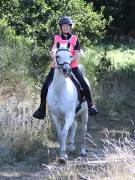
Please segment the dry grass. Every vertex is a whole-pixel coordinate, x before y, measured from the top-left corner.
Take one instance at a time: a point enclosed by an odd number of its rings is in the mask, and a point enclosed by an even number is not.
[[[13,87],[4,87],[3,84],[0,88],[0,162],[1,166],[0,171],[0,179],[4,179],[8,178],[13,179],[28,179],[35,180],[39,179],[74,180],[82,179],[87,180],[135,180],[135,156],[134,152],[135,146],[134,140],[131,140],[128,133],[126,137],[123,133],[119,139],[115,136],[116,131],[112,132],[106,131],[106,138],[102,139],[102,154],[98,150],[95,154],[95,149],[98,149],[99,144],[96,145],[96,142],[88,136],[87,140],[88,150],[88,159],[77,158],[78,152],[72,155],[66,166],[59,166],[57,162],[58,148],[57,144],[53,142],[52,144],[48,140],[48,136],[57,140],[50,129],[51,125],[48,118],[44,121],[40,121],[32,118],[33,111],[38,107],[39,97],[39,92],[37,96],[34,89],[28,89],[23,79],[15,82]],[[125,79],[125,75],[122,82],[121,79],[121,75],[118,80],[116,74],[113,85],[113,87],[105,88],[103,94],[97,89],[94,96],[101,98],[101,102],[99,105],[99,114],[93,121],[94,126],[91,128],[95,129],[94,133],[97,139],[103,138],[102,133],[98,136],[96,132],[101,131],[103,127],[111,127],[111,129],[124,129],[127,131],[134,129],[134,94],[133,77]],[[45,168],[41,170],[40,163],[46,163]],[[125,71],[121,72],[117,74],[125,74]],[[114,134],[114,136],[110,136],[109,133]],[[128,80],[126,85],[124,80]],[[90,120],[89,127],[92,126]],[[47,158],[50,159],[47,163]],[[96,77],[94,75],[90,77]],[[130,122],[132,119],[132,125]]]
[[[31,165],[31,170],[27,171],[27,167],[29,164],[20,161],[25,159],[25,157],[29,158],[28,153],[36,150],[34,148],[40,149],[41,147],[33,146],[33,142],[37,141],[47,145],[47,132],[48,126],[47,122],[34,120],[32,116],[33,111],[36,109],[38,100],[37,95],[31,91],[28,93],[27,91],[27,98],[19,96],[13,93],[11,96],[6,98],[5,93],[2,97],[0,105],[1,112],[0,115],[0,141],[1,139],[0,148],[0,164],[14,162],[14,168],[10,165],[5,165],[6,169],[0,172],[0,177],[4,178],[9,177],[12,179],[18,178],[21,179],[59,179],[63,180],[67,179],[72,180],[84,179],[103,180],[126,180],[135,179],[135,153],[134,155],[135,144],[133,138],[131,141],[129,134],[125,135],[122,134],[120,138],[118,139],[115,138],[115,132],[109,132],[108,130],[105,130],[106,138],[102,139],[103,145],[102,150],[102,154],[99,152],[95,153],[95,151],[91,151],[93,145],[95,149],[98,147],[90,136],[87,137],[88,153],[88,157],[85,159],[75,157],[76,155],[71,157],[73,160],[69,160],[66,166],[60,166],[56,161],[52,163],[52,160],[49,165],[45,164],[43,171],[39,166],[39,157],[38,158],[36,156],[40,156],[42,159],[42,154],[46,153],[43,149],[36,154],[35,155],[35,158],[37,158],[34,162],[35,164]],[[53,156],[52,152],[49,152],[49,156]],[[41,162],[47,162],[44,158]],[[38,166],[37,170],[35,169],[37,163]],[[0,92],[3,93],[3,87]],[[18,159],[20,162],[16,163]],[[110,133],[114,135],[110,136]],[[28,100],[28,96],[30,100]]]
[[[135,178],[135,157],[134,150],[135,146],[134,141],[129,140],[126,136],[123,140],[115,141],[117,140],[111,139],[113,140],[105,139],[104,142],[104,149],[103,147],[104,156],[100,156],[94,161],[93,162],[89,156],[87,159],[78,158],[73,161],[69,161],[66,166],[61,167],[56,163],[51,164],[47,166],[46,164],[44,171],[48,173],[50,179],[71,179],[69,180],[76,179],[82,179],[89,180],[87,179],[98,180],[134,180]]]
[[[47,139],[46,130],[44,127],[47,122],[45,121],[39,121],[35,119],[33,119],[32,115],[34,111],[37,107],[38,106],[37,104],[39,101],[36,94],[30,90],[29,89],[25,89],[25,93],[21,95],[19,93],[19,96],[15,93],[12,91],[8,92],[8,87],[4,87],[0,89],[0,97],[1,101],[0,106],[0,141],[1,139],[0,148],[0,163],[9,162],[11,162],[15,160],[19,160],[23,159],[27,152],[32,151],[32,149],[33,143],[37,142],[37,144],[41,144],[46,142]]]

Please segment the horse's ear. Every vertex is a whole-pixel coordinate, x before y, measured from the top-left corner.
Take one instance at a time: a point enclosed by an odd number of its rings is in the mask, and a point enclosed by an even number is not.
[[[57,49],[61,48],[60,47],[60,43],[58,41],[56,45]]]
[[[68,42],[67,47],[69,50],[70,46],[70,42]]]

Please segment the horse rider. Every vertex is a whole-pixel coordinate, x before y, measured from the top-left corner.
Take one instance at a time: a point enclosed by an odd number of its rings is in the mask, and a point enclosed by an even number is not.
[[[71,48],[69,49],[71,53],[72,57],[73,56],[71,64],[72,72],[80,84],[82,89],[83,89],[85,97],[86,100],[88,105],[88,109],[89,115],[93,115],[97,114],[97,110],[95,105],[93,105],[91,94],[91,91],[84,78],[78,66],[77,60],[79,59],[80,45],[79,40],[76,35],[72,34],[71,32],[73,25],[73,23],[70,17],[66,16],[64,16],[60,18],[59,23],[61,34],[58,34],[54,36],[54,39],[52,45],[51,53],[51,57],[53,60],[53,64],[52,62],[51,68],[48,74],[41,90],[41,100],[39,108],[34,112],[33,117],[37,118],[38,119],[44,119],[45,116],[46,118],[46,99],[49,86],[51,83],[53,79],[55,67],[54,61],[55,57],[55,53],[54,50],[56,47],[57,42],[59,42],[60,45],[67,45],[68,42],[70,42],[70,46]]]

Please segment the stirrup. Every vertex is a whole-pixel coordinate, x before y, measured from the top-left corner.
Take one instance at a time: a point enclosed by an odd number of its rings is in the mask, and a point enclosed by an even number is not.
[[[89,115],[96,115],[98,112],[95,105],[91,105],[88,109],[89,113]]]

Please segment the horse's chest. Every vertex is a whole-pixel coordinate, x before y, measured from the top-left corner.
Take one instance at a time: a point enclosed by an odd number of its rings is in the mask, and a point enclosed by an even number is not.
[[[47,101],[49,109],[52,113],[57,114],[64,114],[68,111],[72,111],[73,107],[73,102],[72,104],[68,97],[60,96],[56,96],[58,95],[53,94],[53,96],[49,95],[51,96],[48,96],[48,101]]]
[[[65,106],[65,101],[63,97],[58,97],[54,95],[53,96],[52,95],[50,99],[49,97],[48,103],[50,106],[51,107],[55,108],[53,109],[58,108],[63,108],[61,107]]]
[[[68,86],[66,85],[65,87],[63,84],[63,86],[59,83],[56,84],[60,86],[55,86],[52,84],[49,89],[48,92],[47,98],[47,102],[49,109],[51,112],[56,114],[56,112],[61,114],[65,114],[66,112],[70,112],[74,110],[77,102],[77,95],[76,90],[74,86],[71,85],[73,85],[70,79],[69,78]]]

